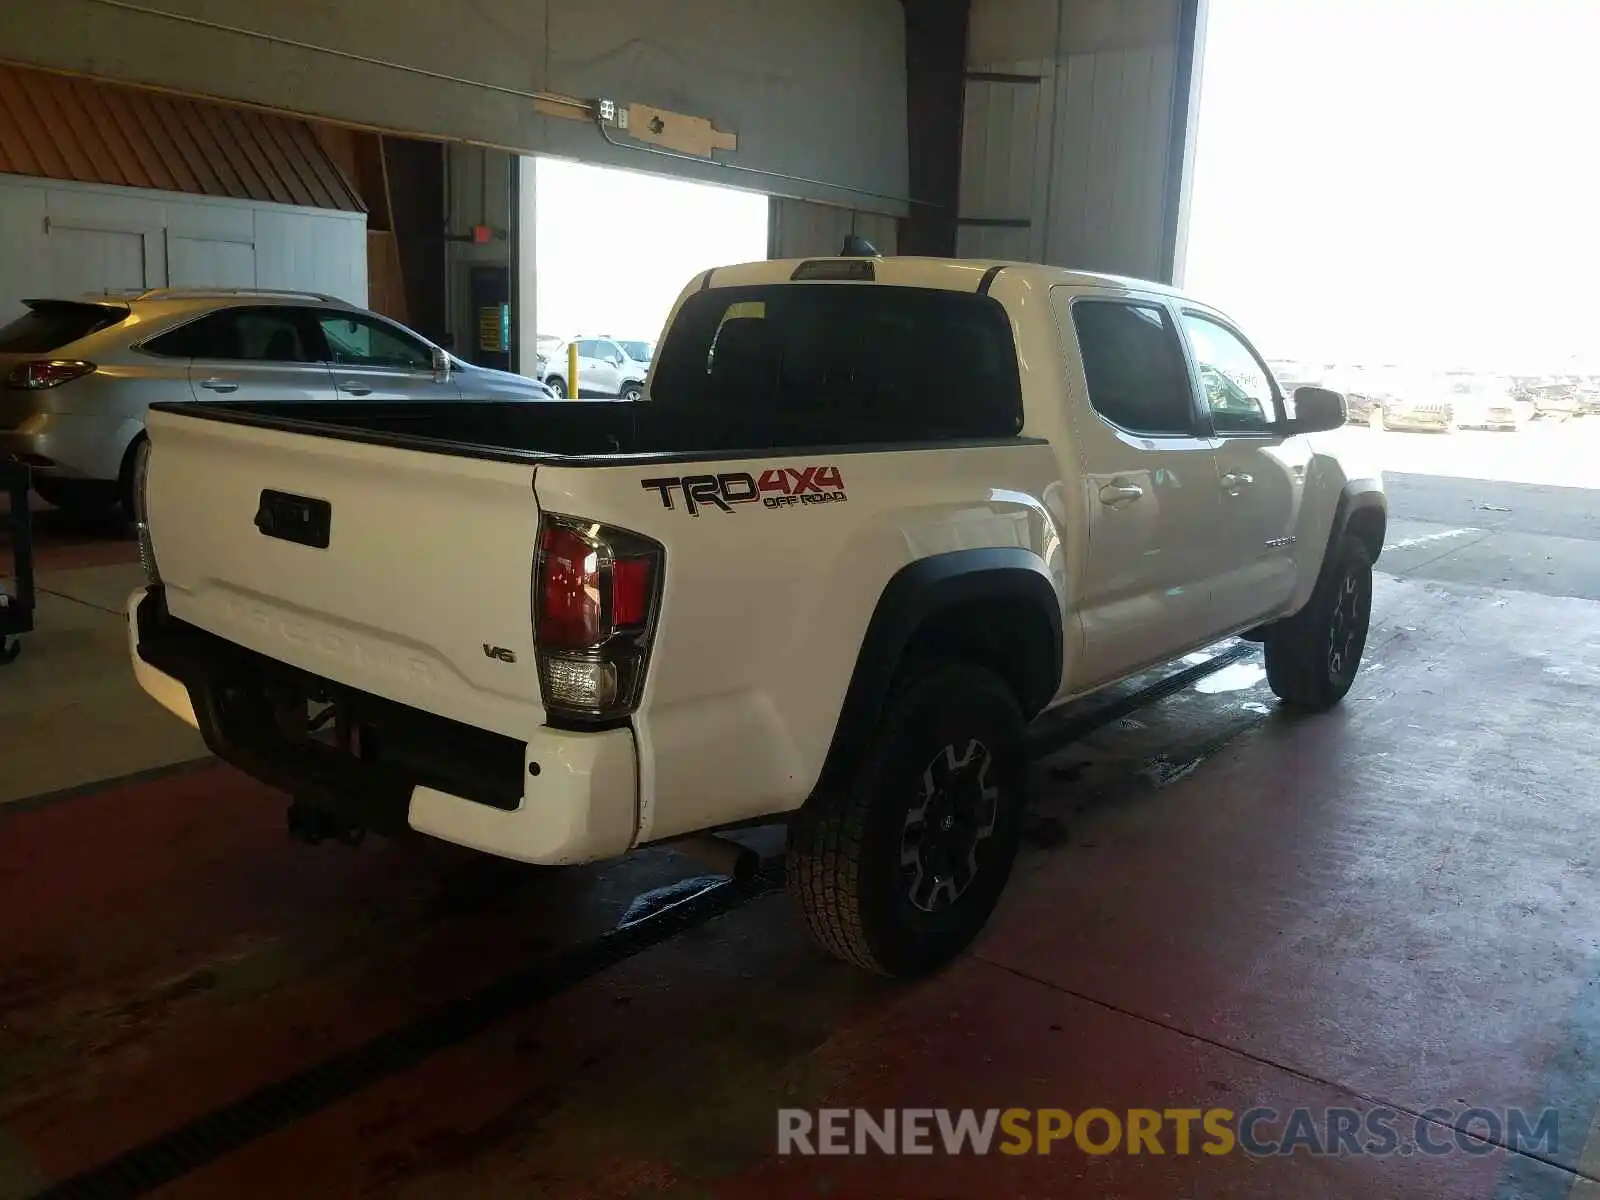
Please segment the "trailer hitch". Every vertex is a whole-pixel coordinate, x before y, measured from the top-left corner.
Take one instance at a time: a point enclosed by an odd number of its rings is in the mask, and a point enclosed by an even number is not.
[[[287,826],[291,838],[308,845],[317,845],[325,841],[335,841],[350,847],[360,846],[365,837],[367,830],[324,809],[298,801],[291,801],[287,811]]]

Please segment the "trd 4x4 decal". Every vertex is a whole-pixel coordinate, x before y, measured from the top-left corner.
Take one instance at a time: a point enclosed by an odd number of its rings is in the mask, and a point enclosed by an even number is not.
[[[666,509],[676,509],[675,495],[681,495],[686,510],[692,516],[698,516],[701,508],[712,507],[731,513],[734,505],[760,502],[766,509],[847,501],[840,469],[834,466],[808,466],[802,468],[776,467],[763,470],[759,477],[747,472],[696,475],[683,477],[660,477],[641,480],[643,489],[657,491]]]

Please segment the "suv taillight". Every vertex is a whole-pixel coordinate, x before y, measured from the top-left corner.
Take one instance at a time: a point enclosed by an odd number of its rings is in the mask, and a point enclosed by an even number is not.
[[[41,360],[19,364],[8,373],[5,382],[8,387],[24,390],[42,390],[52,388],[92,372],[96,369],[95,363],[78,360]]]
[[[658,543],[629,532],[574,518],[547,514],[542,519],[533,580],[533,614],[538,666],[545,707],[554,716],[583,720],[604,720],[629,715],[639,703],[662,582],[663,549]]]

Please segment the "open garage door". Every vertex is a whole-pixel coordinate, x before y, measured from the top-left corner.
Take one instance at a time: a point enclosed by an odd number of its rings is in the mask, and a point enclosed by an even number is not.
[[[572,395],[567,346],[574,343],[580,351],[579,375],[583,397],[618,398],[642,383],[655,342],[681,290],[696,275],[714,266],[764,259],[768,246],[768,198],[761,194],[554,159],[525,160],[534,183],[535,235],[530,246],[524,237],[521,255],[532,255],[537,334],[545,360],[543,376]]]
[[[778,197],[774,197],[771,203],[769,257],[777,259],[837,255],[846,238],[852,234],[864,237],[885,256],[896,254],[898,224],[895,218],[880,214]]]
[[[59,0],[52,4],[0,4],[0,44],[9,56],[37,65],[266,107],[399,134],[493,146],[519,153],[553,155],[901,214],[907,202],[905,17],[899,0],[808,0],[805,4],[749,3],[744,0],[629,0],[603,7],[577,0],[476,0],[471,4],[395,4],[390,0],[348,0],[336,5],[272,5],[253,0]],[[589,106],[602,98],[638,110],[636,125],[597,130]],[[708,136],[705,146],[689,150],[674,129],[685,121]]]

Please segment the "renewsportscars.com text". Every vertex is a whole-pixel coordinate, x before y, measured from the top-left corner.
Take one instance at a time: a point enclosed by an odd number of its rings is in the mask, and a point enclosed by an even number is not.
[[[1365,1110],[1345,1107],[1235,1110],[1221,1108],[1105,1109],[1012,1108],[1008,1109],[779,1109],[777,1124],[777,1152],[781,1155],[1028,1155],[1032,1154],[1227,1155],[1397,1156],[1483,1155],[1501,1148],[1552,1155],[1558,1150],[1559,1117],[1556,1110],[1432,1109],[1415,1114],[1381,1106]]]

